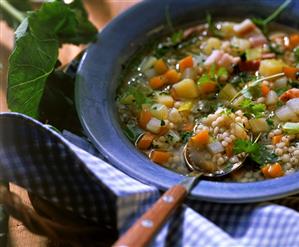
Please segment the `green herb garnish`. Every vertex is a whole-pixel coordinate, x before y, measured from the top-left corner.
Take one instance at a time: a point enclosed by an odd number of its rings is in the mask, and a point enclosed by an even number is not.
[[[142,133],[143,133],[141,129],[136,126],[132,124],[127,124],[123,129],[124,133],[130,141],[135,142]]]
[[[279,97],[281,95],[289,89],[289,87],[284,87],[275,89],[274,90],[277,94]]]
[[[254,161],[258,164],[262,166],[266,164],[271,163],[271,164],[277,162],[277,157],[274,153],[269,151],[264,145],[258,143],[254,143],[250,141],[246,140],[241,140],[239,139],[235,141],[233,149],[234,153],[234,154],[245,153]]]
[[[234,76],[230,81],[230,83],[237,85],[241,83],[246,83],[248,82],[256,79],[256,76],[248,72],[240,72],[240,73]]]
[[[218,37],[222,37],[223,36],[221,32],[218,30],[212,17],[210,13],[207,13],[206,18],[206,20],[208,25],[208,29],[210,33],[214,36]]]
[[[213,66],[212,64],[208,73],[205,73],[199,78],[197,83],[198,85],[202,85],[209,82],[217,82],[221,76],[228,76],[228,72],[226,68],[225,67],[221,67],[216,71],[216,66],[214,63]]]
[[[266,35],[268,34],[268,24],[272,22],[276,19],[277,19],[280,14],[287,8],[292,1],[293,0],[286,0],[283,4],[278,7],[272,14],[265,19],[257,18],[252,18],[252,21],[260,28],[262,32]]]
[[[193,131],[188,131],[181,133],[181,138],[183,143],[187,143],[190,138],[193,134]]]
[[[260,118],[264,116],[265,114],[266,109],[266,105],[259,103],[255,103],[249,99],[244,99],[240,104],[240,108],[244,111],[245,115],[249,116],[250,117]]]
[[[133,96],[134,100],[133,104],[134,102],[139,110],[140,109],[144,103],[145,104],[151,105],[153,102],[151,98],[147,96],[146,92],[142,86],[141,85],[137,85],[133,84],[135,85],[130,85],[125,93],[124,97]]]

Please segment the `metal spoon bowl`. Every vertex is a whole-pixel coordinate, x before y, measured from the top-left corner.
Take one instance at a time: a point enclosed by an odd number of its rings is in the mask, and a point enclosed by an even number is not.
[[[187,143],[183,150],[183,154],[185,161],[186,166],[190,169],[190,173],[186,175],[185,179],[178,184],[173,186],[167,190],[153,206],[139,218],[131,228],[124,234],[121,237],[113,246],[147,246],[151,241],[157,232],[163,225],[171,214],[183,203],[189,192],[190,192],[201,176],[210,177],[220,177],[228,174],[239,168],[244,162],[247,156],[245,155],[241,161],[236,163],[232,165],[226,165],[224,169],[213,171],[215,172],[208,172],[198,168],[194,165],[190,159],[189,154],[189,143]]]

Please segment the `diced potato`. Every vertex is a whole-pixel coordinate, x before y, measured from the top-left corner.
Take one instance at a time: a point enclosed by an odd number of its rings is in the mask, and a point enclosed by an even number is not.
[[[255,48],[247,49],[246,52],[246,60],[249,61],[260,59],[262,55],[262,48],[258,47],[260,48]]]
[[[158,104],[153,104],[151,107],[150,111],[153,116],[161,120],[163,120],[167,119],[168,115],[168,107],[164,106],[166,105],[160,104],[156,103]]]
[[[193,80],[191,79],[183,79],[183,80],[173,85],[173,87],[176,93],[179,98],[196,98],[198,95],[198,90],[197,86]]]
[[[250,48],[250,43],[247,39],[243,39],[235,37],[234,36],[231,40],[231,45],[236,49],[240,51],[244,51]]]
[[[234,134],[237,137],[235,138],[243,139],[247,139],[248,136],[244,128],[243,127],[236,123],[233,128],[232,130]]]
[[[169,95],[159,95],[156,97],[156,101],[159,103],[164,105],[168,107],[173,107],[174,103],[174,99]]]
[[[223,24],[222,22],[221,28],[221,30],[220,28],[222,35],[223,33],[224,38],[229,38],[234,36],[235,34],[235,32],[233,28],[234,26],[234,24],[230,22],[224,22]]]
[[[221,42],[218,38],[212,37],[210,38],[206,41],[206,45],[204,46],[203,50],[205,54],[210,55],[213,50],[216,50],[220,48],[221,46]]]
[[[226,86],[220,91],[219,95],[219,99],[226,100],[230,101],[230,100],[234,98],[234,97],[237,93],[236,89],[230,84],[226,84]]]
[[[260,118],[256,119],[250,119],[249,122],[251,129],[254,133],[256,133],[265,132],[269,130],[269,126],[265,118]]]
[[[185,101],[187,102],[183,102],[178,109],[179,112],[190,112],[193,106],[193,102],[191,101]]]
[[[275,59],[264,59],[266,60],[262,60],[260,64],[259,71],[262,76],[269,76],[283,72],[283,68],[285,65],[283,61]]]
[[[180,123],[182,121],[182,117],[179,112],[176,108],[172,108],[169,112],[168,116],[168,120],[174,123]]]
[[[146,129],[155,134],[158,134],[160,132],[161,126],[161,120],[158,119],[153,117],[153,119],[152,117],[148,123],[147,122]]]

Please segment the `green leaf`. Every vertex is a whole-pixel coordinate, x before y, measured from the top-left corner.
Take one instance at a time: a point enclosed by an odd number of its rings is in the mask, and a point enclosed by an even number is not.
[[[82,5],[80,1],[76,0],[73,5],[67,5],[60,1],[44,3],[40,9],[34,12],[29,13],[28,18],[24,20],[17,30],[17,36],[15,48],[9,60],[8,83],[8,105],[11,110],[23,113],[35,118],[38,118],[38,109],[42,95],[43,95],[47,79],[54,70],[57,63],[58,51],[61,44],[68,43],[79,44],[94,40],[96,33],[96,29],[88,22],[85,10],[81,9]]]
[[[239,139],[235,141],[233,149],[234,153],[234,154],[245,153],[254,161],[258,164],[262,166],[269,163],[274,163],[277,161],[277,157],[274,153],[269,151],[264,145],[258,143],[254,143],[250,141],[246,140],[241,140]]]
[[[39,103],[41,99],[47,78],[52,72],[55,66],[57,60],[59,44],[57,40],[53,38],[43,39],[38,39],[30,33],[28,33],[16,41],[16,47],[9,59],[8,86],[8,102],[9,108],[13,111],[20,112],[33,117],[38,118],[38,111]]]

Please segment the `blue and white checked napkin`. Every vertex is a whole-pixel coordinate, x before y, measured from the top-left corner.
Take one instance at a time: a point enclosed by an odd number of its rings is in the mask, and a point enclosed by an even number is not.
[[[98,157],[101,155],[86,141],[68,132],[64,132],[63,136],[55,132],[37,121],[17,113],[1,113],[0,118],[0,179],[15,183],[33,193],[53,203],[71,211],[83,217],[115,226],[122,233],[147,209],[157,200],[160,194],[157,188],[144,184],[128,176]],[[247,247],[294,247],[299,246],[299,197],[288,197],[288,198],[271,202],[244,204],[224,204],[193,201],[189,201],[176,212],[158,234],[152,244],[154,246],[188,246]]]

